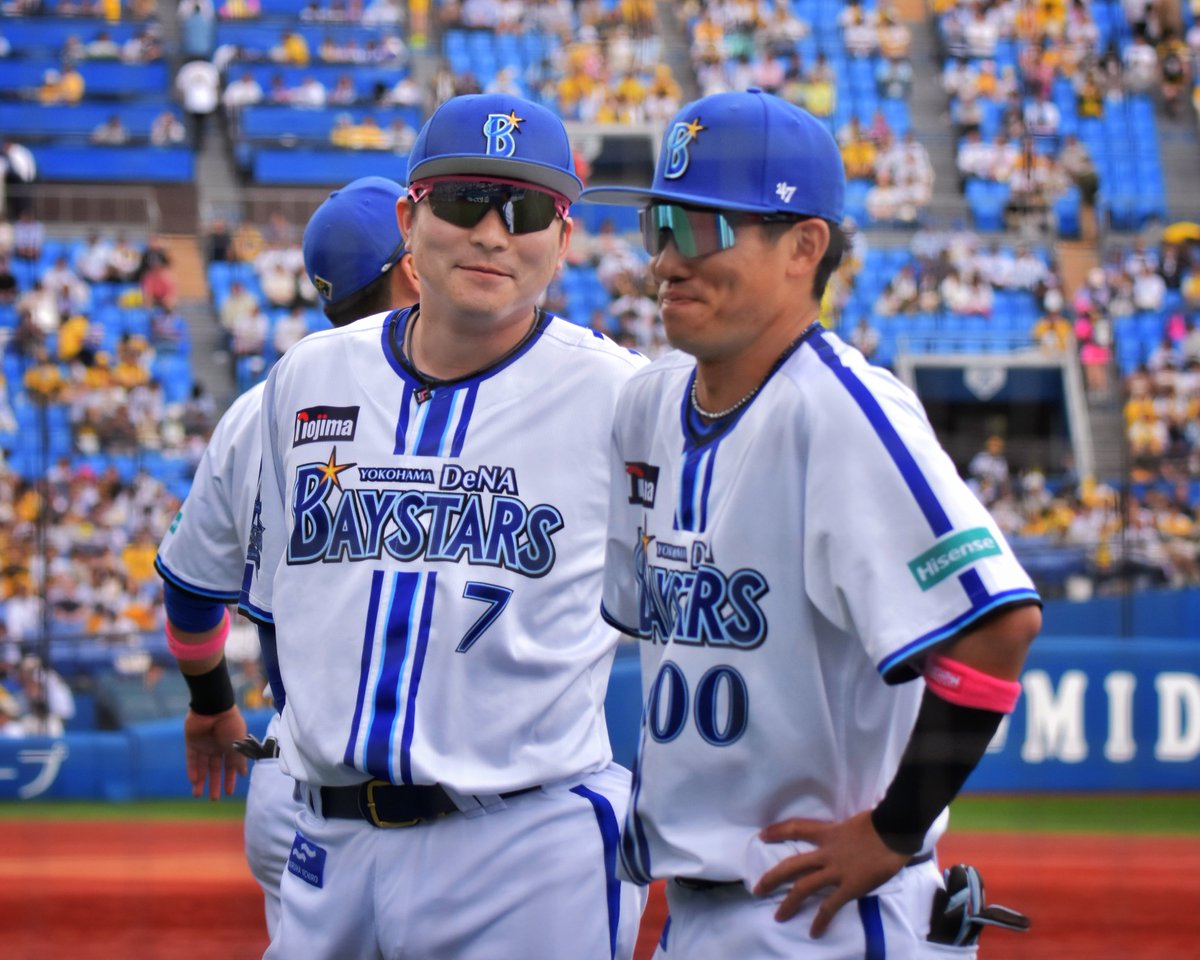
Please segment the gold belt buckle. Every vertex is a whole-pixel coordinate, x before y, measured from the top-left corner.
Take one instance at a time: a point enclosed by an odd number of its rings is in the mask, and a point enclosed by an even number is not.
[[[377,786],[392,786],[388,782],[377,779],[373,779],[366,784],[366,802],[370,817],[370,822],[378,828],[405,828],[414,826],[421,822],[420,818],[396,821],[387,821],[380,818],[377,811],[374,796],[374,791]]]

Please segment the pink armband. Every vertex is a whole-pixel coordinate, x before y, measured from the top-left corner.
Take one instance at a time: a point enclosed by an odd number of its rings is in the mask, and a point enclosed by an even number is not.
[[[951,704],[1008,714],[1013,711],[1021,691],[1020,682],[1004,680],[973,668],[946,656],[934,655],[927,659],[924,672],[924,677],[928,690]]]
[[[169,621],[165,629],[168,648],[178,661],[200,661],[223,651],[230,629],[229,611],[225,609],[219,630],[210,638],[200,643],[186,643],[181,641],[173,634]]]

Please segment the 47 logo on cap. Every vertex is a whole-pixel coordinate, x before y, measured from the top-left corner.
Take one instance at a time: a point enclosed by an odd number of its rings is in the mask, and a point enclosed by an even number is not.
[[[315,406],[296,411],[293,435],[293,447],[303,444],[328,440],[353,440],[355,436],[359,407]]]

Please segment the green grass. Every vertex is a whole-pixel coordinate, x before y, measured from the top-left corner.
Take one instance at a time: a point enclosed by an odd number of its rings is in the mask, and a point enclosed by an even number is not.
[[[0,801],[0,821],[26,819],[83,821],[88,820],[225,820],[241,819],[245,810],[245,799],[224,797],[216,803],[203,799],[151,800],[124,802],[68,801]]]
[[[1200,794],[1174,794],[966,795],[955,801],[952,810],[952,829],[958,831],[1200,835]],[[186,798],[175,800],[120,802],[45,801],[37,802],[0,801],[0,821],[27,818],[71,820],[229,820],[242,818],[246,803],[240,798],[223,798],[217,803]]]
[[[953,803],[951,830],[1068,833],[1200,835],[1200,794],[1174,794],[964,795]]]

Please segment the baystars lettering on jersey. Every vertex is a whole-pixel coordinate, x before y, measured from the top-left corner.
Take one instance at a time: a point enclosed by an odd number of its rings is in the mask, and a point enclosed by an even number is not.
[[[655,542],[657,557],[679,562],[690,555],[690,570],[649,563],[647,549],[656,537],[645,534],[644,528],[639,531],[639,546],[635,548],[635,561],[640,591],[640,616],[641,636],[655,643],[675,642],[685,644],[752,649],[761,645],[767,638],[767,618],[758,601],[770,590],[765,576],[757,570],[743,568],[727,574],[712,562],[711,551],[701,540],[692,543],[690,549],[679,545]]]
[[[560,510],[549,504],[528,505],[520,499],[515,469],[497,465],[468,470],[457,464],[442,464],[433,490],[409,486],[358,488],[344,485],[343,474],[357,467],[359,480],[366,483],[394,482],[429,485],[435,480],[433,470],[358,466],[353,463],[338,464],[336,446],[327,461],[300,465],[291,493],[295,521],[287,551],[288,564],[373,560],[385,554],[403,562],[419,559],[506,568],[535,579],[548,574],[555,562],[553,535],[565,525]]]

